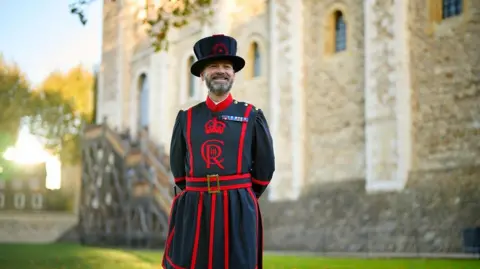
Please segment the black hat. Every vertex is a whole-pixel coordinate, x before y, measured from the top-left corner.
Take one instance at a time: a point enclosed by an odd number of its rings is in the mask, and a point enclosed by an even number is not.
[[[191,73],[199,78],[203,70],[207,64],[214,60],[227,60],[231,62],[234,70],[236,72],[240,71],[245,65],[245,60],[242,58],[236,55],[237,49],[237,41],[233,38],[229,36],[221,35],[215,35],[208,37],[204,38],[196,42],[193,49],[198,61],[191,66]]]

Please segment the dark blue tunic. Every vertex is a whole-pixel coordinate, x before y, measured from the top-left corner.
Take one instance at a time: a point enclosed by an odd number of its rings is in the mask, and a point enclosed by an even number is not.
[[[217,106],[209,99],[185,111],[180,111],[177,116],[173,131],[170,154],[171,168],[177,185],[182,191],[173,200],[169,224],[169,229],[162,266],[167,269],[261,269],[263,254],[263,230],[258,199],[267,187],[275,170],[273,144],[267,122],[262,111],[249,104],[235,101],[231,96]]]

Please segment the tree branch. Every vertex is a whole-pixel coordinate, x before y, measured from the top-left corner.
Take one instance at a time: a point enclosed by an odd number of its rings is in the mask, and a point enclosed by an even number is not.
[[[173,28],[181,28],[186,26],[192,22],[196,21],[201,23],[206,21],[214,14],[213,5],[213,0],[172,0],[166,1],[159,7],[150,7],[145,4],[147,15],[150,8],[156,8],[155,17],[151,18],[148,17],[142,22],[148,26],[147,33],[152,39],[152,45],[156,52],[163,50],[167,51],[169,46],[168,35],[169,31]],[[69,5],[71,13],[78,16],[80,21],[84,25],[88,22],[84,12],[85,7],[92,3],[94,0],[75,0],[77,1]],[[109,0],[112,2],[116,2],[116,0]]]

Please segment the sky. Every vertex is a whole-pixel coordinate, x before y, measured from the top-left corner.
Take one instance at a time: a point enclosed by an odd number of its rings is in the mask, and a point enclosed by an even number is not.
[[[89,69],[93,69],[94,65],[100,64],[101,56],[102,24],[102,6],[103,0],[97,0],[89,6],[86,12],[88,20],[87,24],[83,26],[77,16],[70,13],[69,6],[74,0],[0,0],[0,52],[7,61],[17,63],[32,84],[37,86],[50,73],[57,70],[66,71],[80,63]]]
[[[103,0],[96,0],[86,11],[88,22],[84,27],[76,15],[70,14],[69,5],[73,0],[0,0],[0,52],[7,62],[15,62],[26,75],[33,86],[40,84],[50,73],[57,70],[65,72],[71,68],[80,64],[91,70],[96,65],[100,64],[101,56],[102,24],[102,6]],[[41,149],[33,150],[39,142],[30,135],[21,136],[24,141],[19,140],[17,147],[10,152],[17,161],[37,161],[33,157],[41,158],[47,162],[47,188],[60,188],[60,164],[52,157],[44,157]]]

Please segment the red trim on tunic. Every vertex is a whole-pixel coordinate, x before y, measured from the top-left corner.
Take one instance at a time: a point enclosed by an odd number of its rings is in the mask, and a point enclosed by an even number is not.
[[[178,265],[174,264],[170,257],[168,255],[164,255],[164,257],[166,257],[167,262],[175,269],[187,269],[184,267],[182,267]],[[167,241],[167,247],[166,247],[165,251],[168,251],[175,232],[175,229],[172,229],[171,233],[168,238]],[[165,268],[167,267],[162,267]]]
[[[186,180],[187,184],[185,190],[188,191],[206,192],[211,191],[217,192],[230,190],[246,188],[250,188],[252,185],[250,178],[251,177],[249,173],[237,175],[218,176],[218,184],[217,182],[217,178],[215,177],[209,179],[206,177],[187,177]],[[210,187],[208,187],[208,182],[210,182]],[[247,178],[250,181],[246,182]]]
[[[225,250],[224,255],[225,269],[229,269],[229,217],[230,219],[229,210],[229,201],[228,192],[224,191],[223,193],[224,213],[224,236]]]
[[[192,175],[193,177],[194,171],[193,152],[191,140],[191,132],[192,112],[192,108],[189,108],[187,112],[187,126],[186,135],[187,145],[189,148],[189,161],[190,169],[189,173],[191,177]]]
[[[184,268],[173,263],[173,262],[170,258],[169,254],[169,250],[171,245],[175,231],[175,227],[173,227],[168,236],[163,257],[163,261],[162,264],[164,264],[165,260],[175,269],[186,269]],[[170,227],[170,225],[172,218],[172,212],[177,200],[181,195],[185,191],[182,191],[179,195],[175,196],[172,201],[168,220],[168,227]],[[163,268],[167,268],[165,267],[163,266]]]
[[[255,195],[252,190],[253,189],[248,189],[248,191],[254,203],[257,220],[256,223],[256,251],[257,255],[256,268],[258,267],[260,256],[258,255],[259,251],[259,247],[258,242],[260,230],[259,229],[259,221],[260,221],[258,208],[258,200],[257,200]],[[262,247],[262,253],[263,251],[263,245]],[[263,237],[263,232],[262,235]]]
[[[264,186],[270,185],[268,184],[271,182],[267,181],[259,180],[254,178],[252,178],[252,183]]]
[[[211,98],[207,96],[206,103],[207,107],[211,110],[215,112],[217,112],[221,111],[225,109],[230,105],[232,104],[233,100],[233,98],[231,94],[229,94],[226,99],[221,102],[217,104],[215,104]]]
[[[208,187],[195,187],[187,186],[186,189],[188,191],[204,192],[208,192],[209,190],[214,191],[223,191],[239,189],[249,188],[253,185],[250,182],[248,183],[237,184],[225,186],[213,186],[209,189]]]
[[[193,250],[191,265],[190,269],[195,269],[196,262],[198,251],[198,247],[200,232],[201,220],[203,205],[204,193],[200,193],[199,202],[198,201],[197,212],[196,227],[195,232],[196,230],[195,236]]]
[[[177,183],[178,183],[185,180],[185,177],[178,177],[174,179],[176,184]]]
[[[238,179],[243,179],[250,178],[250,173],[243,173],[245,174],[227,175],[223,175],[219,176],[219,180],[222,181],[226,181]],[[189,182],[207,182],[209,178],[205,177],[186,177],[186,180]],[[213,180],[215,179],[210,179]]]
[[[242,123],[242,128],[239,143],[238,153],[237,160],[237,172],[239,175],[242,171],[242,167],[243,153],[244,144],[247,128],[247,121],[246,121]],[[249,104],[246,109],[244,115],[245,118],[249,118],[248,117],[252,109],[252,105]]]
[[[215,228],[216,200],[217,196],[216,194],[212,194],[211,199],[210,221],[210,232],[209,245],[209,249],[208,254],[209,252],[208,263],[208,269],[213,269],[213,263],[214,243]]]

